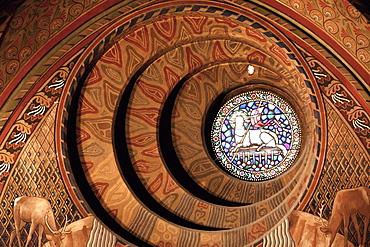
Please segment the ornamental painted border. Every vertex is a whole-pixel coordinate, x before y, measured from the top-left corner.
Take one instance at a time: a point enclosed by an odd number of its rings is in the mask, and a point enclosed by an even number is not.
[[[293,109],[287,102],[271,92],[263,91],[250,91],[252,92],[243,93],[236,96],[231,99],[224,104],[219,111],[213,123],[211,136],[213,149],[217,158],[225,169],[229,171],[232,175],[244,180],[251,181],[262,181],[271,179],[277,177],[291,167],[299,153],[301,142],[301,131],[299,121]],[[223,122],[230,116],[230,113],[234,113],[233,110],[241,105],[254,101],[261,101],[269,103],[279,108],[286,117],[291,127],[290,133],[291,137],[290,147],[286,154],[282,155],[282,160],[275,163],[273,167],[258,171],[249,171],[238,166],[230,161],[230,156],[224,150],[221,139]],[[249,128],[245,134],[245,136],[249,130]],[[273,160],[273,153],[271,157]]]

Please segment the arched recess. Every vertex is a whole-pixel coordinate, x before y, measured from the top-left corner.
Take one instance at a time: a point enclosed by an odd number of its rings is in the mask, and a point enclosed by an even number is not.
[[[345,23],[351,18],[357,23],[362,19],[346,4],[342,16],[334,6],[297,1],[262,3],[199,1],[141,3],[129,2],[101,1],[90,5],[73,2],[66,18],[62,24],[48,27],[64,27],[46,31],[36,29],[34,45],[23,43],[14,51],[15,38],[8,38],[22,30],[48,22],[45,18],[18,27],[14,18],[6,37],[12,42],[2,44],[2,67],[6,73],[0,75],[2,94],[0,101],[5,116],[2,120],[1,149],[2,187],[3,215],[8,221],[3,225],[10,226],[12,201],[19,193],[46,196],[50,193],[35,185],[32,189],[21,189],[15,185],[24,171],[21,164],[39,162],[28,170],[37,181],[38,174],[51,170],[43,162],[52,165],[65,187],[57,190],[62,201],[53,200],[61,223],[66,215],[76,220],[92,212],[122,238],[142,246],[164,244],[164,240],[173,245],[203,245],[211,238],[214,244],[228,246],[232,243],[258,245],[295,208],[318,213],[317,205],[330,185],[335,191],[351,186],[366,185],[366,163],[368,159],[368,134],[366,126],[368,120],[367,85],[363,83],[368,75],[367,37],[363,35],[364,29],[351,29],[356,35],[343,39],[325,13],[333,13]],[[207,124],[204,117],[214,100],[244,84],[258,84],[265,88],[278,87],[281,95],[292,93],[293,102],[305,124],[303,147],[295,165],[285,174],[273,180],[251,184],[231,177],[214,163],[207,152],[204,128]],[[348,168],[346,175],[350,181],[325,182],[332,173],[337,178],[341,173],[332,171],[340,155],[335,148],[337,136],[326,126],[327,114],[330,126],[345,126],[354,139],[339,149],[361,154],[350,160],[361,165]],[[30,152],[36,136],[56,136],[50,143],[53,149],[42,148],[43,152]],[[39,6],[40,10],[61,6],[59,1],[50,1],[50,5]],[[244,70],[251,63],[258,69],[251,77]],[[46,130],[53,127],[51,119],[55,119],[55,133]],[[53,153],[52,158],[38,159],[44,154]],[[193,118],[191,127],[187,118],[190,111]],[[346,167],[347,161],[342,158],[340,167]],[[164,229],[174,234],[170,240]],[[64,206],[72,200],[73,208]],[[334,199],[328,194],[328,203]],[[331,157],[324,156],[328,149]],[[329,215],[329,206],[324,214]],[[253,53],[253,49],[264,52]],[[358,177],[351,172],[354,168]],[[96,157],[103,152],[101,159]],[[182,169],[180,175],[175,172]]]

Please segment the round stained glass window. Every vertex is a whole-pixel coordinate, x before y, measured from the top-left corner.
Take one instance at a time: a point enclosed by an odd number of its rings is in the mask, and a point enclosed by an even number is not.
[[[289,168],[295,160],[299,152],[301,140],[301,132],[298,119],[295,113],[290,105],[278,96],[269,92],[261,91],[253,91],[245,93],[239,94],[228,101],[221,107],[213,123],[211,134],[213,148],[218,159],[225,168],[233,175],[239,178],[250,181],[261,181],[273,178],[281,174]]]

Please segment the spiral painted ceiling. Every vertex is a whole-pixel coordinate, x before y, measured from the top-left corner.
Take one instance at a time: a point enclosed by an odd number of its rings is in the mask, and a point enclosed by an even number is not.
[[[262,246],[295,209],[315,214],[323,198],[329,206],[336,191],[348,187],[369,186],[370,111],[369,106],[370,52],[369,48],[370,26],[364,16],[345,0],[333,2],[321,0],[237,1],[116,1],[51,0],[47,1],[24,1],[3,23],[1,31],[0,96],[1,111],[0,190],[3,203],[0,216],[9,220],[0,227],[7,228],[12,216],[10,209],[14,198],[24,194],[49,198],[58,208],[56,214],[79,218],[92,214],[117,236],[117,246],[196,246],[209,247]],[[221,106],[235,95],[258,90],[271,92],[283,99],[293,108],[300,125],[300,151],[292,164],[285,172],[265,181],[246,181],[233,176],[224,169],[212,148],[211,133],[213,122]],[[4,239],[8,239],[8,232],[4,231]],[[325,215],[331,214],[327,206]]]

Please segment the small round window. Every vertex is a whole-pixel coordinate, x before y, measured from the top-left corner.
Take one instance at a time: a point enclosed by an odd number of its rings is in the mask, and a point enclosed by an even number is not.
[[[239,178],[250,181],[261,181],[273,178],[284,172],[291,166],[298,154],[301,141],[301,133],[298,119],[291,106],[281,98],[269,92],[259,91],[253,91],[245,93],[239,94],[228,101],[221,107],[214,121],[211,134],[213,148],[217,157],[223,166],[233,175]]]

